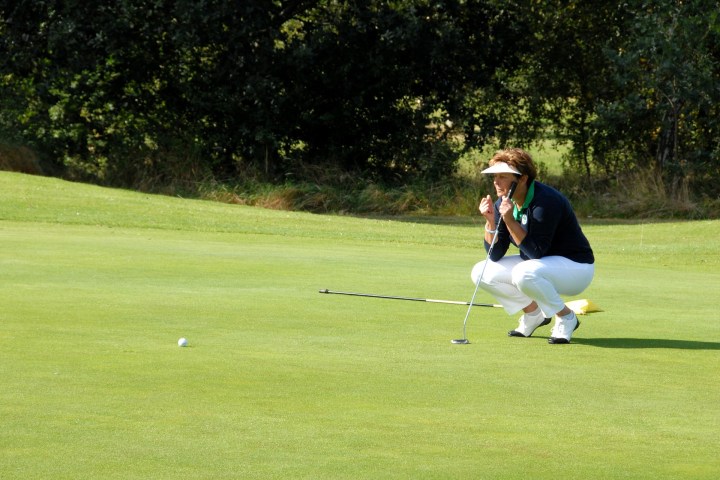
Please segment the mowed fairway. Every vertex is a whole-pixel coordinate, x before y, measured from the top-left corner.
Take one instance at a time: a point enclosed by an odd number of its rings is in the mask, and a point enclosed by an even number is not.
[[[505,333],[517,324],[500,309],[473,308],[468,327],[469,345],[453,345],[449,340],[461,336],[466,307],[318,294],[325,289],[469,301],[473,288],[468,271],[483,257],[480,221],[443,225],[283,212],[134,193],[0,172],[0,479],[211,479],[529,479],[717,479],[720,473],[720,317],[716,300],[720,289],[720,221],[621,224],[607,221],[583,222],[597,256],[596,280],[584,294],[605,310],[582,317],[572,345],[547,345],[548,326],[529,339],[508,338]],[[188,337],[189,347],[177,347],[179,337]],[[477,302],[493,302],[479,293]]]

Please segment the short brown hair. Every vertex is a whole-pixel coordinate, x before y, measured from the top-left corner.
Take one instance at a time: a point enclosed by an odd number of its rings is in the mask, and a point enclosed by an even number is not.
[[[510,149],[499,150],[494,154],[489,163],[491,166],[499,162],[504,162],[516,169],[522,174],[527,176],[528,180],[527,184],[530,185],[535,179],[537,175],[537,170],[531,155],[523,149],[517,148],[508,148]]]

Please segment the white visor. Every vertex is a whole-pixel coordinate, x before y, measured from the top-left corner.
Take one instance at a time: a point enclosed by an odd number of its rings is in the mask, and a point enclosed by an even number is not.
[[[514,168],[508,164],[503,162],[498,162],[493,165],[481,171],[482,174],[510,173],[518,175],[523,175]]]

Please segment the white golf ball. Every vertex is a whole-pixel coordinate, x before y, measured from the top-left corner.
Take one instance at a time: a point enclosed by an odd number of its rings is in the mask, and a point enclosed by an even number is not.
[[[183,337],[178,340],[178,346],[182,347],[186,347],[188,344],[188,343],[187,339]]]

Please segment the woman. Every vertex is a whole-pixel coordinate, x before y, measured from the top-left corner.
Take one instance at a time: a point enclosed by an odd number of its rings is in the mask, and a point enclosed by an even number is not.
[[[589,286],[594,276],[594,257],[592,249],[581,229],[568,199],[555,189],[535,180],[537,171],[530,154],[520,148],[497,151],[490,161],[490,167],[482,171],[483,174],[492,174],[498,199],[494,204],[489,195],[481,200],[479,210],[486,220],[484,242],[487,252],[495,236],[496,242],[487,261],[478,263],[473,269],[471,276],[474,283],[495,297],[510,316],[522,311],[518,327],[507,334],[514,337],[530,337],[537,328],[549,324],[556,317],[548,342],[552,344],[568,344],[579,323],[575,313],[566,306],[560,295],[577,295]],[[510,243],[519,248],[519,255],[506,255]],[[517,183],[512,200],[507,197],[513,182]]]

